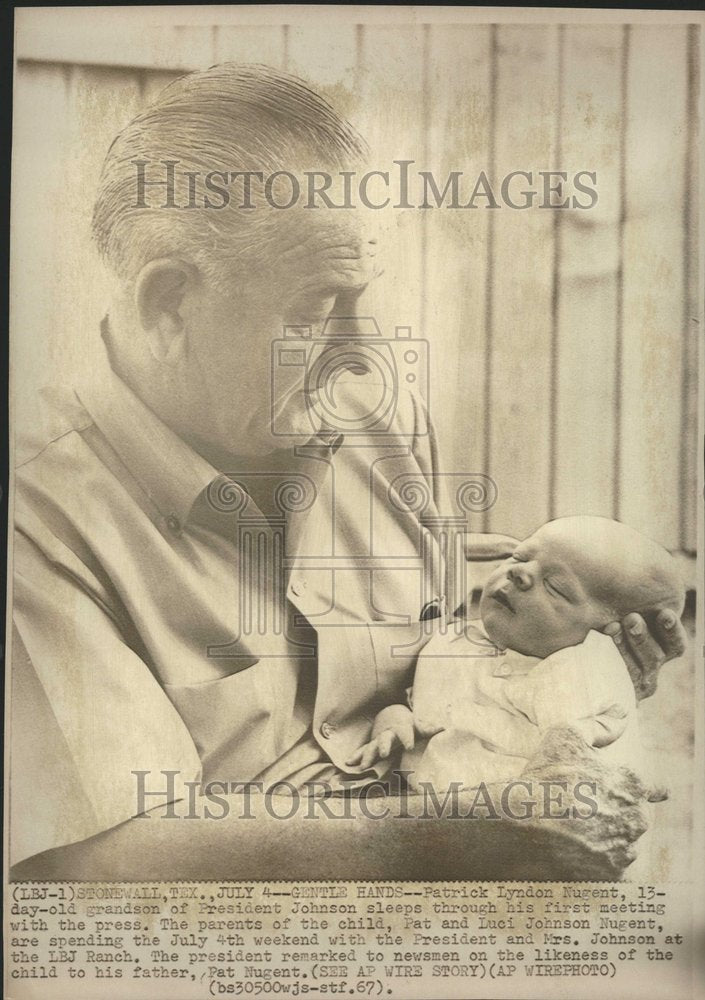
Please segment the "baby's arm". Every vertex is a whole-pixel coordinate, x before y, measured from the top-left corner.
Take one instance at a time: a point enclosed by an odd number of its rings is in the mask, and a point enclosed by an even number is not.
[[[413,749],[416,735],[426,739],[440,732],[448,726],[452,708],[466,692],[475,658],[484,655],[496,655],[496,650],[471,622],[459,628],[451,627],[437,630],[418,655],[408,709],[405,705],[393,705],[381,710],[375,719],[370,740],[345,763],[369,768],[376,760],[383,759],[400,746],[407,750]]]

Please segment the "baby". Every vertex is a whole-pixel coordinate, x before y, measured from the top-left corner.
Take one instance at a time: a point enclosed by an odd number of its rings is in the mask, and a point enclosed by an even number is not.
[[[639,768],[642,753],[638,739],[635,692],[625,662],[611,639],[600,631],[629,612],[639,612],[648,619],[667,607],[682,614],[685,591],[674,560],[661,546],[621,523],[600,517],[578,516],[549,521],[517,546],[513,554],[493,572],[482,591],[479,621],[441,623],[419,655],[408,705],[391,705],[376,716],[371,739],[348,763],[369,766],[403,745],[402,769],[410,771],[409,784],[416,789],[421,781],[443,789],[455,782],[469,787],[518,777],[549,727],[567,724],[580,731],[587,743],[618,763]]]

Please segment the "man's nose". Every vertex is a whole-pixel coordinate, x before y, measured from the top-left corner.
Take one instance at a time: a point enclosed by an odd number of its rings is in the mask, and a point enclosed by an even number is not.
[[[534,579],[532,568],[529,563],[519,563],[510,565],[508,572],[508,576],[517,587],[521,590],[527,590],[532,587]]]

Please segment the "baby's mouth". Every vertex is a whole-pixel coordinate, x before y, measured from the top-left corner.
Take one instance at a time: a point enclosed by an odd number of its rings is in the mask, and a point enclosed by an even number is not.
[[[516,612],[505,590],[498,590],[492,594],[492,598],[507,609],[512,613]]]

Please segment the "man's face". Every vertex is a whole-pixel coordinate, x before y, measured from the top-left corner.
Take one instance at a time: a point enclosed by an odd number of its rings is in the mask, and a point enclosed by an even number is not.
[[[514,553],[492,574],[483,590],[479,612],[490,639],[501,648],[509,648],[531,656],[546,657],[557,650],[583,641],[590,629],[600,629],[611,620],[605,602],[610,592],[610,564],[600,546],[591,545],[589,540],[576,534],[568,522],[561,520],[548,523],[518,545]]]
[[[376,239],[365,226],[364,213],[353,210],[337,212],[322,209],[281,212],[265,261],[252,266],[244,273],[233,274],[232,286],[223,293],[204,289],[197,313],[196,327],[189,343],[189,363],[203,399],[203,418],[199,430],[206,444],[240,455],[261,455],[291,443],[303,443],[304,437],[284,438],[271,434],[272,388],[278,384],[272,373],[272,342],[282,337],[285,326],[310,327],[312,338],[319,337],[330,314],[349,317],[366,313],[366,291],[378,272]],[[275,406],[286,407],[286,416],[294,433],[313,433],[301,392],[294,389],[293,398],[274,400]],[[294,372],[302,390],[305,367]],[[290,378],[286,395],[293,393]]]

